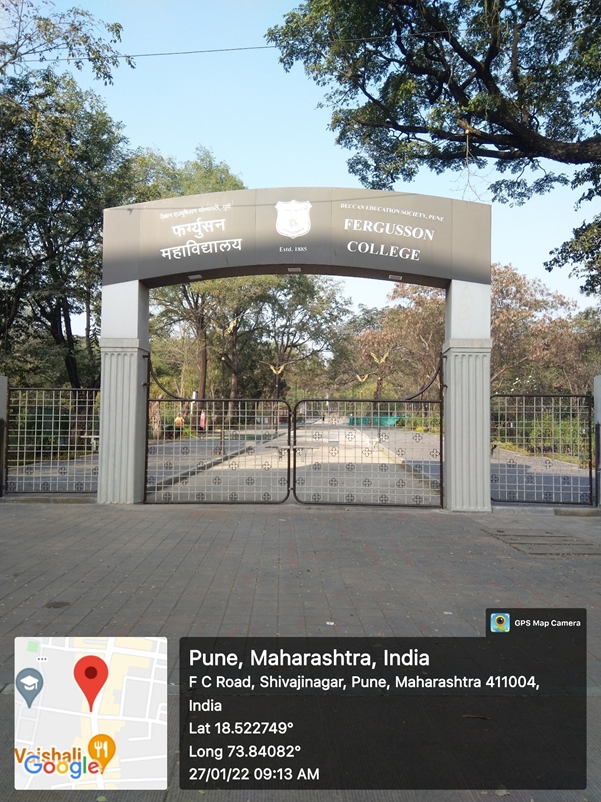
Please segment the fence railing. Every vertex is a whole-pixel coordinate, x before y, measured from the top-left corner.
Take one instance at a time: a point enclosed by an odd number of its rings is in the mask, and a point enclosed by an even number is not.
[[[289,470],[290,409],[286,401],[248,399],[150,399],[149,408],[146,483],[146,501],[156,503],[191,502],[196,503],[232,502],[277,503],[285,501],[289,494]]]
[[[283,501],[291,486],[299,500],[316,503],[316,499],[343,503],[362,502],[368,487],[378,488],[392,469],[385,460],[375,460],[379,453],[394,452],[395,460],[411,471],[412,483],[427,484],[429,499],[421,491],[409,492],[406,477],[397,477],[400,486],[379,493],[399,504],[402,489],[407,497],[401,503],[415,503],[414,496],[422,503],[440,503],[442,496],[442,446],[441,411],[436,402],[378,402],[377,411],[374,402],[322,400],[298,403],[295,410],[293,432],[291,410],[285,402],[251,399],[151,400],[149,408],[147,489],[149,501]],[[594,430],[592,397],[588,395],[494,395],[491,400],[491,493],[493,501],[593,505],[599,497],[599,432]],[[0,493],[93,493],[97,490],[100,393],[94,389],[9,388],[7,417],[3,430],[0,422]],[[377,441],[377,448],[343,461],[340,434],[345,425],[353,430],[343,436],[345,453],[350,452],[353,432]],[[356,493],[347,462],[365,474]],[[408,437],[415,452],[409,459],[404,442],[391,449],[391,441]],[[301,443],[311,429],[311,444]],[[427,454],[419,451],[432,441]],[[302,460],[315,457],[306,467]],[[313,465],[324,465],[321,473]],[[327,487],[322,487],[326,471]],[[337,476],[344,466],[344,477]]]
[[[2,418],[0,418],[0,498],[5,494],[5,487],[6,467],[5,463],[6,459],[6,421]]]
[[[491,399],[491,493],[493,501],[592,505],[595,501],[593,446],[593,409],[591,395],[494,395]]]
[[[99,391],[90,389],[9,388],[6,442],[6,493],[60,493],[97,492],[99,424]]]
[[[310,399],[297,403],[294,410],[293,443],[293,486],[295,498],[302,503],[422,506],[443,506],[443,435],[442,404],[441,400],[394,400]]]

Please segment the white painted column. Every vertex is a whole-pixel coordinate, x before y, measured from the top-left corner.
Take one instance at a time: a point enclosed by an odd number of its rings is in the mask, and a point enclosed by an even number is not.
[[[490,374],[491,328],[490,285],[459,281],[452,281],[447,291],[446,304],[446,327],[443,357],[444,380],[446,387],[444,397],[444,480],[445,508],[455,511],[490,511]]]
[[[149,353],[149,289],[136,280],[104,286],[102,292],[101,357],[102,357],[98,489],[98,503],[141,503],[144,499],[144,480],[146,452],[147,390],[147,357]]]

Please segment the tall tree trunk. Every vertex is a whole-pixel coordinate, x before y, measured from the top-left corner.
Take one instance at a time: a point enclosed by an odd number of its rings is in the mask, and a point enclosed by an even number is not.
[[[238,398],[239,353],[235,327],[232,336],[232,352],[230,368],[231,372],[230,385],[230,401],[228,405],[228,413],[227,420],[228,424],[235,415],[235,404],[232,400]]]
[[[207,343],[207,338],[206,329],[203,329],[201,336],[201,343],[199,369],[199,381],[198,392],[200,400],[206,398],[207,373],[208,360]]]
[[[80,380],[75,352],[75,341],[73,335],[70,318],[70,314],[66,299],[62,299],[60,303],[60,313],[64,326],[64,336],[63,341],[66,346],[67,352],[65,356],[65,362],[70,382],[73,388],[80,388],[82,384]]]

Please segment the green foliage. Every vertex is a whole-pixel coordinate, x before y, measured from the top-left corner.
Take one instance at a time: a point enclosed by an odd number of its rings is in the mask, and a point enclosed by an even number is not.
[[[440,433],[440,415],[411,415],[407,414],[401,416],[395,425],[400,428],[405,428],[411,431],[430,433]]]
[[[278,47],[285,70],[301,61],[309,77],[328,90],[326,100],[332,109],[331,127],[337,134],[339,143],[355,152],[348,166],[365,186],[390,190],[398,179],[412,180],[422,165],[436,172],[480,168],[490,161],[503,176],[492,184],[494,198],[520,203],[535,194],[547,192],[560,183],[582,188],[584,201],[598,197],[601,184],[601,50],[598,33],[601,22],[600,0],[557,0],[552,3],[537,3],[532,0],[466,0],[308,0],[267,32],[267,40]],[[571,261],[579,265],[579,274],[592,277],[583,287],[591,293],[599,290],[599,219],[576,230],[572,245],[557,253],[549,268]],[[557,174],[543,167],[545,159],[561,166]],[[560,171],[565,164],[578,166],[573,176]]]
[[[574,304],[561,295],[552,292],[539,281],[529,280],[510,265],[492,265],[492,330],[493,348],[491,356],[491,380],[493,392],[518,393],[532,392],[561,393],[582,393],[592,389],[592,379],[601,368],[598,344],[601,331],[599,311],[592,309],[574,315]]]
[[[31,324],[28,329],[20,325],[13,327],[9,336],[6,334],[0,347],[0,374],[9,376],[11,385],[18,387],[69,387],[70,382],[65,361],[64,348],[53,340],[52,336],[39,325]],[[94,345],[94,358],[90,366],[83,338],[75,338],[74,354],[79,368],[82,386],[93,386],[97,381],[98,374],[97,367],[100,361],[97,344]]]
[[[526,454],[551,458],[571,460],[589,452],[589,431],[585,419],[575,416],[545,414],[536,418],[502,421],[498,421],[492,430],[492,442],[510,450],[517,450]],[[582,467],[588,467],[585,463]]]
[[[243,189],[244,185],[225,163],[217,161],[210,150],[200,145],[195,150],[196,157],[179,164],[171,157],[165,157],[149,148],[139,150],[133,154],[131,167],[133,175],[131,202],[143,202],[172,197],[222,191]]]
[[[0,330],[5,358],[16,348],[7,337],[14,325],[16,340],[28,331],[39,338],[44,334],[62,350],[70,386],[96,386],[98,381],[97,327],[101,265],[102,208],[120,203],[129,179],[128,156],[120,126],[113,122],[95,93],[81,91],[70,76],[59,77],[48,70],[40,73],[30,73],[18,78],[4,78],[0,85],[0,110],[3,122],[3,136],[0,142],[0,162],[2,166],[2,195],[0,199]],[[72,315],[84,312],[87,317],[85,346],[80,349],[72,330]]]
[[[97,386],[99,378],[98,330],[102,209],[125,200],[123,189],[130,177],[121,128],[108,117],[100,100],[91,92],[81,92],[71,78],[55,74],[51,68],[65,59],[79,69],[87,62],[96,78],[111,84],[113,71],[123,59],[132,67],[132,60],[115,49],[121,35],[121,25],[97,20],[87,11],[75,8],[59,13],[48,0],[0,0],[1,39],[0,44],[0,164],[2,187],[0,205],[0,369],[23,384],[42,383]],[[72,333],[72,315],[85,313],[85,337],[80,339]],[[48,67],[41,72],[33,67],[43,61]]]
[[[130,152],[120,124],[113,122],[95,93],[81,91],[71,77],[46,70],[13,77],[0,74],[0,117],[2,121],[0,152],[2,191],[0,198],[0,370],[9,374],[12,383],[98,387],[100,379],[99,332],[102,255],[102,214],[104,208],[176,195],[242,188],[242,184],[223,162],[218,162],[207,148],[197,147],[195,158],[181,164],[150,150]],[[71,19],[71,36],[87,35],[84,21],[92,22],[88,14],[76,11],[56,17],[57,26]],[[43,47],[38,39],[42,25],[49,38],[57,33],[37,15],[27,36],[32,37],[27,47]],[[86,40],[98,57],[97,67],[106,71],[109,65],[97,39]],[[74,335],[73,317],[85,316],[85,336]],[[5,44],[3,53],[15,56],[11,63],[18,64],[24,52]],[[21,11],[32,15],[34,7],[24,0]],[[12,0],[0,0],[16,7]]]
[[[588,427],[583,426],[583,422],[577,417],[564,417],[559,419],[546,416],[541,420],[532,421],[528,434],[530,447],[533,451],[538,450],[543,453],[553,451],[559,454],[574,455],[587,450],[588,432]]]
[[[591,223],[584,223],[573,231],[573,237],[551,253],[553,258],[546,263],[546,269],[550,271],[554,268],[568,265],[572,266],[571,275],[585,280],[581,286],[581,291],[587,295],[601,295],[601,215],[597,215]]]
[[[592,390],[593,377],[601,372],[601,308],[576,313],[572,302],[545,287],[542,282],[527,279],[510,265],[493,265],[491,295],[492,329],[491,384],[493,392],[514,393],[580,393]],[[381,397],[403,398],[415,394],[433,378],[439,364],[444,336],[444,296],[440,290],[399,283],[390,295],[393,306],[368,314],[363,310],[338,328],[328,366],[329,390],[341,397],[372,398]],[[436,397],[439,390],[439,376],[427,392],[429,397]]]
[[[444,295],[440,290],[399,283],[388,297],[397,302],[394,306],[379,310],[360,309],[359,314],[351,318],[345,327],[341,325],[330,365],[330,374],[337,387],[347,396],[362,398],[404,398],[416,393],[435,376],[439,364],[444,332]],[[430,395],[436,396],[438,385],[436,381]]]
[[[301,366],[309,362],[313,373],[323,366],[318,356],[331,347],[346,313],[345,301],[339,297],[337,284],[330,279],[311,276],[273,276],[269,275],[197,282],[189,286],[164,288],[153,293],[153,363],[158,376],[167,351],[178,354],[171,367],[171,384],[163,384],[168,389],[178,386],[177,394],[184,396],[197,389],[200,397],[282,397],[295,386],[293,401],[298,393],[298,379],[307,384],[308,376]]]
[[[121,55],[113,46],[120,42],[122,27],[119,23],[106,23],[97,20],[87,11],[75,7],[65,12],[55,12],[53,3],[46,0],[0,0],[0,18],[2,22],[2,40],[0,44],[0,75],[5,74],[9,67],[14,67],[21,73],[29,68],[30,63],[50,61],[57,59],[67,60],[81,70],[84,63],[89,63],[96,78],[102,80],[105,84],[112,83],[112,70],[118,67],[122,58],[129,66],[134,67],[133,59],[126,55]]]

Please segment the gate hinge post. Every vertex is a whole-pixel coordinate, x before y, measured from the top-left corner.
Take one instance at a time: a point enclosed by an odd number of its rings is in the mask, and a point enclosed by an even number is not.
[[[601,507],[601,411],[601,375],[594,377],[593,414],[593,427],[595,435],[595,441],[594,445],[595,457],[594,471],[595,481],[595,500],[596,506]]]
[[[7,427],[8,415],[8,378],[5,376],[0,376],[0,497],[4,496],[4,485],[7,467],[6,463],[8,444],[8,431]]]

